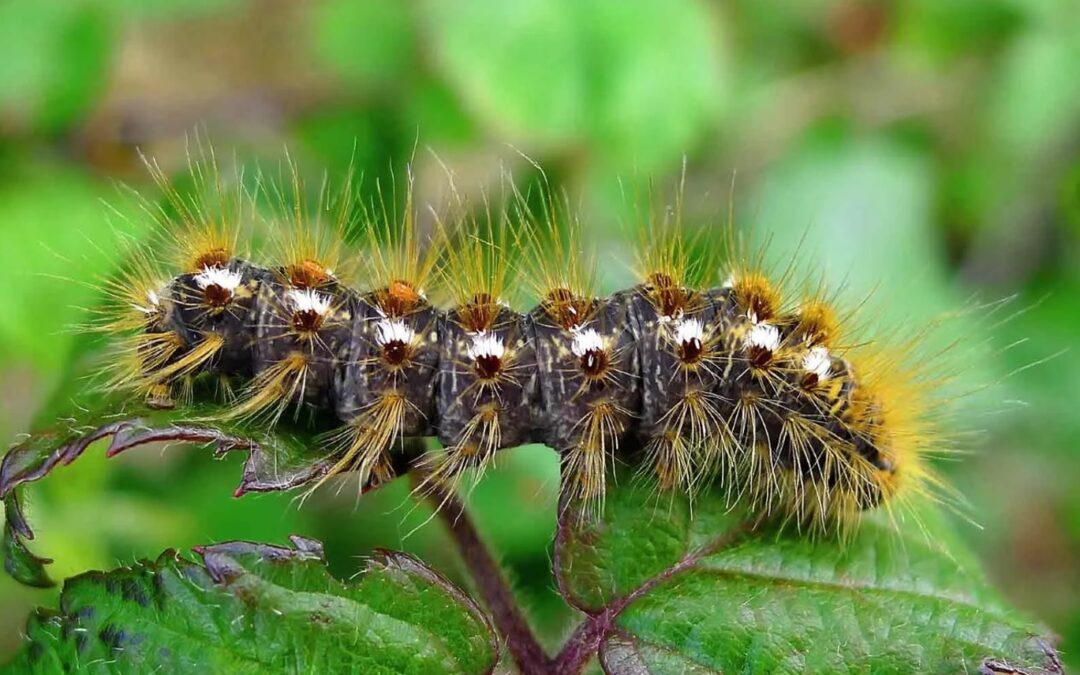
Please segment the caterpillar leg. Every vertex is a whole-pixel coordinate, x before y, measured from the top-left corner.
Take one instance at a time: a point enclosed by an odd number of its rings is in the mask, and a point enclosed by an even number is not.
[[[578,425],[581,429],[580,441],[564,454],[563,468],[571,503],[580,503],[581,516],[600,517],[603,512],[607,483],[606,478],[619,444],[619,440],[625,432],[628,412],[610,401],[602,401],[593,405]]]
[[[391,391],[381,395],[350,422],[346,427],[330,436],[329,443],[335,456],[341,456],[309,490],[309,494],[335,476],[348,471],[357,471],[360,489],[366,489],[386,483],[395,478],[390,456],[394,446],[402,437],[403,424],[410,404],[401,392]]]

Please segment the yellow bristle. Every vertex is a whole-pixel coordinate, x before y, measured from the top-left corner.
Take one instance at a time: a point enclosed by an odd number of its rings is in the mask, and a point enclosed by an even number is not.
[[[746,272],[734,275],[732,282],[732,287],[738,307],[743,313],[753,317],[753,321],[771,321],[779,314],[782,302],[780,294],[765,275],[757,272]]]
[[[341,456],[305,494],[309,495],[332,478],[347,471],[357,471],[360,488],[372,487],[388,481],[393,477],[389,454],[394,443],[401,441],[400,431],[407,409],[414,406],[400,392],[390,391],[380,396],[372,403],[361,411],[348,426],[331,435],[328,440],[334,454]]]
[[[403,204],[399,208],[394,201],[396,194],[391,192],[389,204],[380,186],[376,189],[377,199],[362,208],[361,227],[370,265],[361,276],[365,285],[373,290],[380,309],[389,316],[398,317],[408,314],[425,301],[427,291],[434,278],[445,241],[443,228],[438,228],[429,236],[421,231],[414,201],[414,178],[410,171],[406,178]]]
[[[151,248],[121,237],[117,243],[121,250],[121,267],[117,274],[100,280],[100,287],[105,296],[102,308],[91,310],[94,318],[83,329],[90,331],[121,335],[134,331],[142,331],[156,324],[164,312],[160,305],[164,291],[170,279],[156,258]]]
[[[524,236],[528,253],[525,257],[526,278],[538,302],[553,322],[567,330],[571,330],[587,322],[596,306],[596,257],[584,251],[582,225],[566,194],[556,197],[547,183],[544,175],[543,187],[534,195],[540,206],[530,206],[531,195],[516,191],[514,211],[524,224]]]
[[[223,414],[221,419],[249,419],[263,422],[272,427],[276,425],[290,404],[295,401],[298,413],[310,366],[309,356],[299,351],[294,351],[285,358],[257,374],[246,387],[242,400]]]
[[[208,333],[203,336],[199,342],[189,348],[178,358],[171,362],[156,369],[144,371],[136,381],[137,386],[149,386],[155,384],[166,383],[178,378],[194,374],[201,368],[212,360],[224,345],[225,339],[221,335],[214,333]]]
[[[355,272],[357,256],[348,255],[345,243],[356,217],[352,169],[348,170],[339,187],[334,187],[324,174],[315,197],[309,196],[309,186],[295,162],[287,154],[285,164],[276,177],[260,174],[259,185],[270,197],[273,207],[266,217],[270,243],[270,258],[281,270],[282,280],[295,288],[310,289],[325,287],[339,279],[352,282]]]
[[[822,300],[812,298],[804,301],[799,307],[797,331],[807,344],[829,346],[836,342],[840,334],[840,326],[835,312],[831,306]]]
[[[658,489],[662,492],[670,492],[678,489],[689,490],[694,481],[695,476],[693,464],[695,449],[688,439],[675,430],[664,432],[653,437],[646,447],[647,465],[652,468]]]
[[[650,183],[644,195],[634,194],[627,198],[632,210],[631,228],[634,233],[636,266],[639,277],[652,303],[663,317],[676,317],[696,310],[702,302],[699,290],[713,283],[722,246],[713,237],[714,230],[710,228],[689,229],[684,222],[685,161],[682,179],[679,183],[672,206],[660,209],[656,207],[654,189]]]
[[[497,404],[486,404],[481,406],[463,429],[458,443],[445,449],[444,453],[434,453],[427,456],[421,463],[421,469],[426,475],[417,488],[417,493],[426,494],[435,486],[450,486],[448,493],[456,492],[458,486],[467,471],[473,471],[473,485],[482,477],[495,459],[496,453],[501,446],[502,428]]]
[[[577,424],[582,430],[580,442],[566,453],[563,463],[563,468],[568,477],[567,484],[571,499],[569,503],[577,502],[581,504],[581,514],[598,518],[603,512],[607,482],[607,474],[619,445],[619,440],[625,431],[624,421],[629,415],[628,411],[610,402],[602,402],[591,406],[588,412]]]
[[[722,456],[730,434],[729,423],[721,413],[719,407],[721,397],[706,391],[692,390],[685,393],[661,418],[658,423],[660,431],[656,433],[646,449],[648,461],[641,471],[654,470],[661,490],[682,489],[691,492],[710,471],[702,470],[702,466],[708,466],[710,461]]]
[[[463,212],[447,230],[451,239],[446,248],[444,265],[442,269],[442,281],[454,306],[454,318],[470,333],[490,331],[502,308],[510,304],[514,290],[510,284],[509,250],[513,236],[507,210],[493,206],[486,197],[482,201],[479,214],[469,212],[469,203],[463,202],[458,206]]]
[[[182,339],[172,331],[155,333],[139,333],[116,336],[101,371],[104,378],[103,388],[112,391],[132,391],[149,398],[152,389],[154,399],[159,402],[155,407],[172,407],[165,402],[172,399],[168,382],[148,378],[148,374],[158,371],[174,357],[184,346]]]
[[[237,167],[230,175],[223,172],[215,150],[197,136],[187,147],[188,176],[192,182],[190,195],[180,191],[156,161],[144,157],[144,162],[153,180],[165,198],[168,209],[163,206],[144,203],[144,208],[158,225],[158,235],[166,240],[173,251],[176,266],[185,273],[197,273],[209,267],[223,267],[238,254],[238,244],[240,233],[251,209],[252,198],[243,188],[243,168]]]

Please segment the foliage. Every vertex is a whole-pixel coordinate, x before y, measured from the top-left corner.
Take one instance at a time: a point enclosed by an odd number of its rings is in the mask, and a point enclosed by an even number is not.
[[[166,171],[183,163],[183,134],[205,124],[221,147],[277,156],[285,143],[305,165],[339,173],[354,160],[367,190],[394,165],[413,157],[420,178],[434,173],[427,145],[464,173],[524,149],[585,208],[590,236],[614,254],[600,262],[606,288],[626,283],[625,247],[614,225],[620,178],[645,169],[663,185],[688,158],[693,215],[707,224],[723,221],[734,173],[736,218],[756,235],[793,247],[860,298],[873,287],[880,316],[895,324],[948,308],[973,295],[983,302],[1017,294],[1017,318],[961,335],[962,340],[998,346],[977,363],[976,383],[998,382],[963,425],[986,430],[985,441],[948,472],[981,527],[960,529],[1010,601],[1047,620],[1069,659],[1080,642],[1080,453],[1080,418],[1074,414],[1080,350],[1061,353],[1047,366],[1029,367],[1072,345],[1080,329],[1080,89],[1074,86],[1079,14],[1072,0],[779,1],[553,2],[318,0],[305,4],[257,0],[6,0],[0,11],[0,437],[53,424],[58,407],[42,405],[60,381],[76,339],[70,328],[96,300],[88,283],[111,269],[117,252],[103,245],[117,229],[137,237],[140,228],[101,207],[100,198],[119,204],[107,182],[118,178],[142,188],[136,146],[161,158]],[[352,488],[318,495],[299,511],[284,492],[231,498],[247,453],[135,452],[107,461],[93,449],[48,480],[21,491],[18,511],[8,497],[5,527],[17,532],[23,508],[46,535],[39,542],[8,536],[2,555],[19,576],[45,583],[31,550],[57,560],[49,569],[59,579],[175,547],[247,537],[278,542],[299,531],[325,541],[329,569],[340,578],[354,573],[357,559],[380,546],[407,549],[460,583],[464,580],[444,533],[401,481],[354,501]],[[553,589],[549,547],[555,525],[558,461],[548,450],[514,450],[473,493],[469,508],[549,649],[579,617]],[[56,591],[30,591],[0,578],[0,663],[19,646],[18,634],[32,605],[57,605]]]
[[[410,556],[386,552],[371,558],[359,578],[343,585],[326,574],[321,543],[293,536],[291,549],[243,542],[228,542],[196,548],[201,565],[168,550],[154,561],[143,561],[109,572],[90,572],[66,581],[59,612],[40,610],[30,618],[25,649],[10,666],[11,672],[140,672],[163,669],[173,672],[262,672],[351,670],[376,673],[411,672],[477,673],[491,670],[498,654],[494,634],[477,607],[435,572]]]
[[[1058,672],[1061,664],[1044,631],[1008,608],[983,580],[975,564],[943,531],[933,510],[898,524],[877,513],[849,539],[815,538],[746,519],[714,489],[692,504],[683,496],[663,497],[623,475],[608,497],[601,520],[578,520],[577,509],[562,503],[554,557],[557,585],[566,602],[586,616],[557,659],[537,665],[574,673],[595,655],[608,671],[801,672],[806,670],[900,672],[951,670],[1004,664],[1030,672]],[[401,672],[434,668],[448,672],[480,672],[494,665],[494,653],[480,609],[423,564],[403,554],[379,553],[357,584],[341,589],[325,574],[321,544],[294,537],[295,551],[250,543],[198,547],[205,569],[168,551],[157,560],[106,573],[92,572],[66,581],[58,613],[42,609],[29,621],[28,639],[14,667],[51,668],[109,662],[122,672],[162,664],[177,672],[214,669],[360,668]],[[58,413],[62,427],[32,435],[7,453],[0,468],[0,489],[8,516],[3,540],[4,568],[22,583],[47,586],[46,561],[31,554],[26,542],[34,537],[18,503],[19,488],[78,458],[97,441],[110,437],[107,456],[164,439],[210,445],[218,452],[246,450],[248,457],[237,497],[248,491],[286,490],[313,480],[326,468],[311,438],[298,431],[253,432],[226,425],[191,424],[183,418],[211,414],[209,406],[186,412],[142,410],[119,399],[107,399]],[[498,576],[474,550],[462,551],[478,586],[484,594]],[[506,598],[485,597],[516,659],[519,636],[498,618]]]

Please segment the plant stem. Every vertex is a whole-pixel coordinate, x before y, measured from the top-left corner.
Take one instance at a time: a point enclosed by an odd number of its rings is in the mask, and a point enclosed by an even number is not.
[[[761,518],[752,518],[744,521],[719,536],[710,543],[687,554],[677,563],[645,581],[630,593],[615,599],[602,609],[594,611],[586,611],[586,617],[566,642],[560,652],[551,662],[551,672],[557,675],[578,675],[593,656],[598,656],[602,642],[614,629],[615,621],[623,610],[633,602],[672,577],[691,569],[704,557],[724,549],[733,544],[758,527]],[[567,592],[561,588],[565,598]]]
[[[484,602],[490,611],[496,628],[505,640],[508,651],[523,675],[537,675],[550,673],[552,666],[551,660],[537,641],[516,602],[512,592],[500,568],[485,545],[460,500],[441,486],[428,486],[429,497],[439,508],[438,512],[448,529]]]

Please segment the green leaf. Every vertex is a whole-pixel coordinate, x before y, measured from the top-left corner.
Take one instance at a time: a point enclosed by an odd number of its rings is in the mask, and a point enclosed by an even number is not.
[[[330,0],[317,6],[314,16],[314,47],[321,60],[350,82],[362,86],[393,84],[407,78],[411,65],[413,48],[412,19],[407,3],[388,3],[375,0]]]
[[[0,547],[5,572],[18,581],[28,586],[45,588],[53,585],[44,568],[51,560],[36,556],[27,549],[24,539],[33,535],[26,523],[14,492],[4,500],[5,521],[3,538]]]
[[[470,109],[499,129],[521,139],[569,152],[586,145],[605,158],[649,170],[688,151],[718,111],[723,97],[718,17],[696,0],[648,0],[632,3],[610,1],[482,0],[459,2],[432,0],[425,15],[436,47],[439,66]]]
[[[472,673],[492,671],[499,653],[493,632],[484,615],[462,592],[414,557],[380,550],[356,579],[345,585],[328,575],[320,542],[292,536],[293,549],[238,541],[197,548],[202,565],[168,550],[157,559],[108,572],[90,572],[66,581],[58,611],[38,610],[28,622],[26,644],[9,668],[13,672],[146,672],[154,669],[180,673],[351,672],[380,673],[421,672]]]
[[[300,426],[281,425],[272,431],[239,421],[191,422],[220,416],[228,405],[205,400],[176,410],[153,410],[132,401],[128,395],[116,393],[107,394],[85,385],[85,378],[79,376],[93,360],[92,341],[84,338],[76,350],[86,350],[51,403],[42,410],[36,430],[11,448],[0,463],[0,497],[6,501],[6,524],[1,550],[7,572],[26,585],[51,585],[43,566],[49,562],[28,552],[26,542],[34,537],[16,498],[22,485],[42,479],[58,467],[72,463],[97,442],[110,439],[105,451],[108,458],[149,443],[174,442],[211,446],[216,456],[235,451],[248,453],[239,484],[233,493],[237,497],[253,492],[272,492],[292,489],[322,477],[333,462],[330,454],[322,450],[313,430]],[[396,459],[404,465],[416,456],[405,452]]]
[[[556,574],[565,598],[588,615],[580,634],[598,639],[600,659],[608,673],[677,672],[1060,672],[1060,663],[1043,630],[1003,604],[964,552],[944,547],[951,540],[932,511],[894,526],[880,513],[867,518],[850,541],[806,537],[794,532],[754,532],[717,494],[703,495],[692,505],[681,497],[657,499],[649,490],[624,481],[608,493],[604,518],[600,522],[576,524],[564,517],[556,544]],[[1017,671],[994,671],[1005,663]]]
[[[109,13],[95,3],[74,0],[70,1],[43,0],[31,3],[10,2],[0,3],[0,112],[25,126],[49,132],[60,131],[78,120],[102,93],[112,55],[114,27]]]

